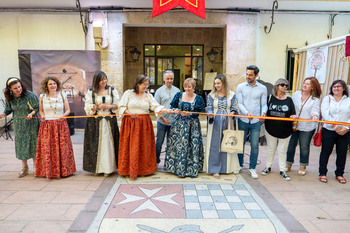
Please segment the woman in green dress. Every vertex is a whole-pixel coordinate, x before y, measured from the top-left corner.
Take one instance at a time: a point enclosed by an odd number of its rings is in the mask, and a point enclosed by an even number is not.
[[[39,104],[37,96],[33,93],[27,90],[26,86],[17,78],[11,77],[6,82],[6,87],[4,90],[4,95],[6,99],[6,104],[5,109],[3,114],[0,114],[0,118],[4,117],[12,113],[13,113],[14,126],[15,134],[15,142],[16,158],[22,161],[22,169],[19,173],[18,177],[21,178],[27,175],[29,170],[27,160],[33,158],[33,164],[35,169],[35,161],[37,142],[37,137],[39,125],[39,120],[33,117],[39,110]]]

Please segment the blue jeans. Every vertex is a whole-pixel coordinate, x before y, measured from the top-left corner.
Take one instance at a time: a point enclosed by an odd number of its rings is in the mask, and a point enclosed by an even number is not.
[[[294,132],[293,133],[289,142],[287,153],[287,162],[285,163],[290,164],[290,165],[294,163],[295,151],[299,140],[300,154],[300,166],[307,166],[309,163],[310,143],[313,135],[315,131],[315,129],[311,131],[300,131],[298,130]]]
[[[251,147],[250,160],[249,169],[255,169],[256,167],[259,151],[259,141],[261,126],[261,122],[254,123],[254,124],[242,122],[239,118],[238,122],[238,126],[239,130],[244,130],[244,146],[245,144],[248,133],[250,133],[250,141]],[[241,167],[243,167],[244,160],[243,155],[244,154],[238,154],[239,162]]]
[[[346,162],[348,145],[350,136],[349,132],[342,136],[338,134],[334,131],[326,130],[328,129],[324,128],[322,130],[322,144],[320,156],[319,161],[319,176],[326,175],[328,171],[327,167],[329,158],[333,150],[334,145],[336,145],[336,165],[335,176],[343,176]]]
[[[156,144],[156,153],[157,163],[160,163],[160,155],[162,147],[165,137],[165,135],[169,136],[169,132],[171,127],[170,125],[166,125],[162,124],[161,123],[157,121],[157,127]]]

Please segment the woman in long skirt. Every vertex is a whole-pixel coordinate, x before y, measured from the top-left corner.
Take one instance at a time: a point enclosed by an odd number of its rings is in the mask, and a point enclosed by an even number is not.
[[[3,114],[0,114],[0,118],[4,117],[12,113],[13,113],[13,118],[15,134],[15,142],[16,158],[22,161],[22,170],[19,172],[18,177],[21,178],[27,175],[29,170],[27,160],[33,159],[33,164],[35,169],[35,160],[37,144],[37,136],[40,122],[37,118],[33,118],[39,111],[39,104],[37,96],[33,93],[27,90],[26,86],[17,78],[11,77],[6,82],[6,87],[4,91],[4,95],[6,99],[6,104],[5,109]]]
[[[167,142],[167,150],[165,160],[165,170],[181,177],[197,177],[200,170],[202,172],[204,155],[200,122],[198,118],[199,115],[194,113],[187,113],[184,111],[191,112],[200,112],[204,110],[204,101],[202,97],[193,93],[197,82],[193,79],[189,78],[184,81],[184,85],[185,93],[178,92],[171,103],[171,108],[183,111],[175,117],[175,121],[170,130],[169,139]]]
[[[223,137],[223,131],[227,129],[230,123],[231,129],[233,129],[233,120],[227,116],[215,115],[212,114],[235,114],[237,111],[235,93],[229,90],[228,82],[225,76],[221,74],[215,77],[213,89],[209,95],[208,94],[207,106],[206,110],[209,116],[209,120],[207,136],[207,140],[204,159],[204,170],[211,174],[216,178],[220,178],[220,173],[231,173],[233,172],[238,173],[240,169],[237,154],[233,154],[219,151]]]
[[[93,117],[89,117],[85,126],[84,141],[83,170],[97,174],[103,174],[107,177],[116,170],[118,161],[119,133],[117,118],[114,114],[116,114],[118,110],[119,95],[115,89],[107,84],[107,76],[103,71],[99,71],[94,75],[92,88],[88,90],[87,95],[86,93],[85,107],[86,114]]]
[[[159,105],[151,94],[147,90],[150,84],[148,76],[140,75],[137,78],[132,90],[127,90],[123,95],[120,102],[120,114],[128,114],[123,117],[122,122],[120,140],[118,168],[118,174],[135,178],[139,176],[154,174],[157,170],[157,166],[155,140],[155,136],[151,119],[148,113],[152,110],[157,113],[166,110],[164,106]]]
[[[70,109],[66,94],[61,93],[62,85],[56,77],[48,77],[41,82],[41,93],[39,100],[39,112],[42,122],[39,129],[35,176],[50,178],[57,178],[66,177],[75,173],[76,171],[75,163],[72,144],[68,125],[66,118],[56,118],[59,117],[65,117],[69,115]]]

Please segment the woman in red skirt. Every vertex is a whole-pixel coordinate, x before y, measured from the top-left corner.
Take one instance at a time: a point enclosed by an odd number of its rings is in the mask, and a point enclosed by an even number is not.
[[[66,177],[76,172],[73,150],[70,134],[66,118],[54,118],[57,117],[64,117],[69,115],[70,111],[68,101],[66,96],[60,92],[62,90],[62,86],[59,80],[54,77],[48,77],[41,82],[41,93],[39,100],[39,112],[42,122],[40,126],[37,143],[36,164],[35,176],[45,177],[48,179]]]
[[[151,94],[147,91],[150,83],[149,78],[144,75],[139,75],[132,89],[125,92],[122,97],[119,106],[120,114],[128,114],[122,118],[121,132],[119,142],[118,174],[126,176],[130,176],[130,178],[137,178],[137,176],[149,175],[155,173],[157,170],[157,166],[155,142],[155,137],[151,119],[148,113],[152,110],[156,113],[166,110],[163,106],[159,105]]]

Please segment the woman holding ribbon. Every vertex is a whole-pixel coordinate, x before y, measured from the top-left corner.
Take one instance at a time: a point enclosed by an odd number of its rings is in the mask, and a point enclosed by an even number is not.
[[[119,131],[117,119],[115,115],[118,111],[119,95],[115,89],[107,84],[107,75],[101,71],[95,73],[93,79],[92,88],[87,91],[85,103],[85,111],[88,116],[90,116],[87,120],[85,128],[84,139],[83,170],[97,174],[104,174],[104,176],[108,176],[117,169],[119,141]]]
[[[149,115],[150,110],[155,112],[157,116],[160,111],[164,111],[167,109],[157,103],[153,96],[147,91],[150,84],[149,78],[144,75],[139,75],[131,90],[127,90],[123,95],[120,102],[119,109],[120,114],[124,114],[122,121],[120,140],[118,167],[118,173],[124,176],[128,175],[131,179],[135,179],[138,176],[150,175],[157,171],[157,162],[156,155],[155,138],[152,121]]]
[[[279,159],[278,157],[279,163],[280,174],[282,178],[288,181],[291,179],[286,172],[286,154],[288,145],[291,135],[293,131],[292,126],[292,121],[278,120],[273,120],[265,119],[265,133],[267,144],[267,149],[266,168],[262,171],[262,175],[266,175],[270,173],[276,150],[277,148]],[[275,83],[273,90],[273,94],[269,96],[268,105],[268,110],[266,116],[270,117],[283,118],[296,118],[294,105],[292,99],[286,95],[286,91],[288,87],[288,81],[284,79],[280,78]]]
[[[36,160],[36,165],[35,176],[50,178],[57,178],[66,177],[75,173],[76,171],[72,144],[67,121],[64,117],[68,116],[70,112],[69,104],[66,95],[61,92],[62,88],[61,82],[55,77],[48,77],[41,82],[41,91],[42,93],[39,98],[39,112],[42,122],[39,129]]]
[[[6,80],[6,87],[4,90],[4,95],[6,100],[6,104],[5,108],[4,113],[0,114],[0,118],[5,117],[10,114],[13,113],[15,136],[15,142],[16,158],[22,161],[22,170],[19,172],[18,177],[21,178],[27,175],[29,170],[27,160],[33,159],[34,170],[35,168],[35,162],[37,143],[37,137],[39,125],[39,120],[32,117],[39,112],[39,104],[38,99],[35,94],[27,90],[26,86],[17,78],[13,77]]]
[[[237,113],[235,92],[230,91],[227,78],[224,75],[220,74],[215,77],[212,91],[208,94],[206,111],[209,117],[209,122],[208,126],[207,139],[204,158],[204,170],[212,174],[216,178],[220,178],[220,173],[226,173],[239,172],[240,168],[238,160],[237,154],[229,154],[225,152],[221,152],[220,149],[221,142],[223,138],[223,131],[227,129],[229,124],[233,130],[233,122],[228,116],[214,115],[214,114],[235,114]]]
[[[170,130],[165,160],[165,170],[181,177],[197,177],[199,171],[202,171],[203,167],[204,155],[200,122],[198,118],[199,114],[186,112],[199,112],[203,111],[205,107],[203,98],[200,96],[194,93],[196,82],[193,78],[187,78],[184,82],[185,93],[178,92],[174,97],[171,103],[171,109],[182,111],[180,114],[178,113]]]
[[[319,162],[319,181],[327,183],[327,178],[326,176],[328,171],[327,167],[329,158],[333,150],[334,145],[336,145],[336,168],[335,173],[336,179],[340,184],[345,184],[347,180],[343,177],[346,161],[350,135],[349,129],[350,125],[330,124],[324,124],[322,131],[322,144]],[[350,123],[350,104],[349,91],[346,83],[342,80],[335,80],[331,86],[329,95],[324,97],[321,106],[321,112],[324,121],[334,121]]]
[[[293,132],[288,146],[287,155],[286,167],[289,172],[294,162],[295,150],[299,141],[300,157],[300,168],[297,175],[303,176],[307,173],[305,171],[309,161],[310,143],[313,135],[317,126],[316,122],[299,121],[293,130]],[[297,91],[293,94],[292,98],[298,118],[312,120],[318,120],[320,111],[320,101],[321,89],[320,85],[318,81],[315,77],[309,77],[304,80],[303,86],[301,91]]]

